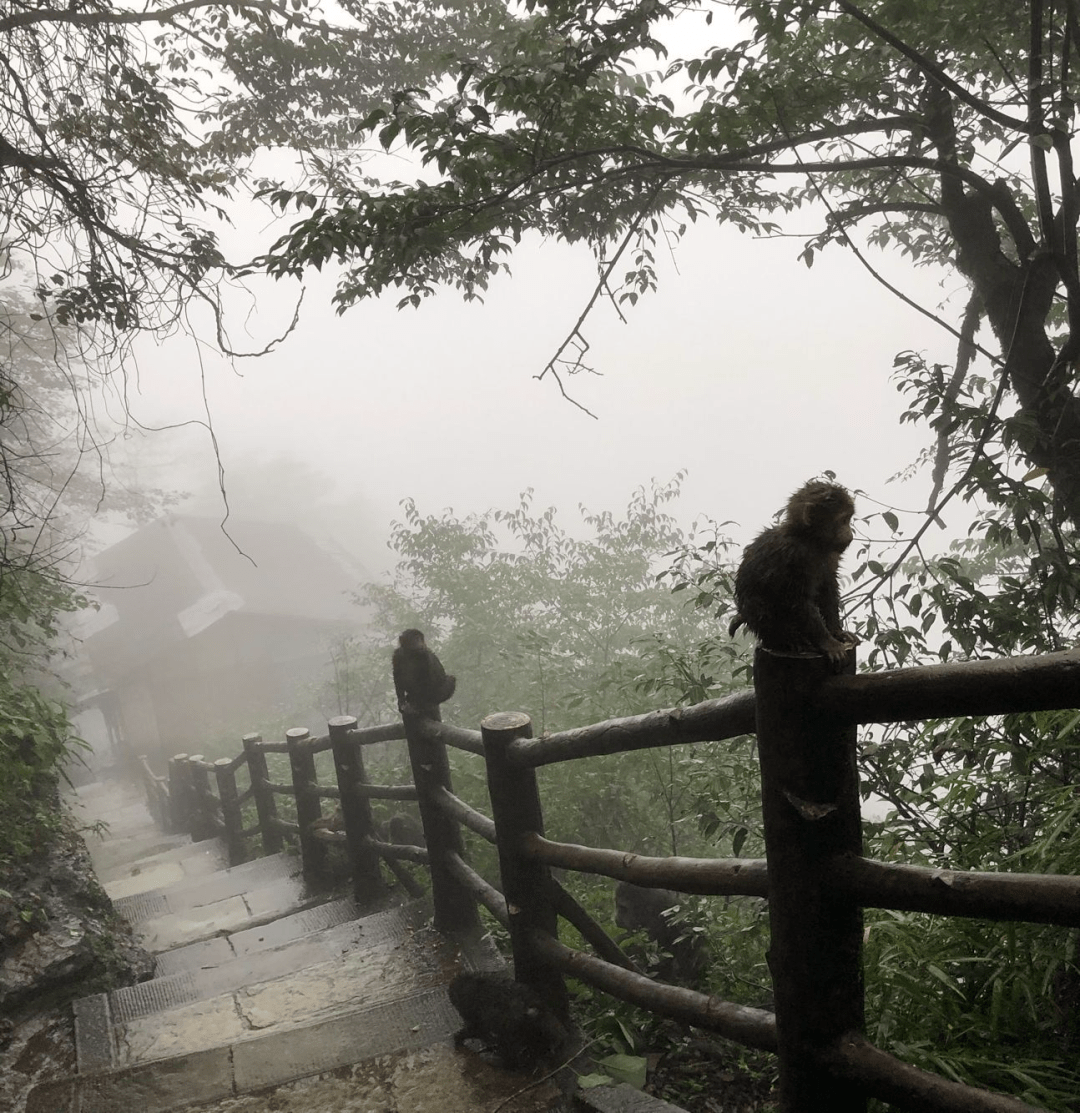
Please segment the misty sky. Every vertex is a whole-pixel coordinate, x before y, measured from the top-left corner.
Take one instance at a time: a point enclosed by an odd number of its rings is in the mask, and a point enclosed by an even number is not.
[[[610,304],[599,303],[586,326],[594,374],[566,380],[568,389],[598,420],[561,398],[553,380],[535,380],[589,299],[596,269],[587,251],[536,241],[518,250],[513,277],[497,282],[484,305],[466,304],[449,289],[417,309],[396,310],[393,296],[335,315],[328,276],[311,276],[298,329],[272,354],[230,365],[184,336],[140,350],[128,397],[133,416],[150,427],[203,419],[202,377],[227,476],[285,454],[322,473],[325,496],[347,520],[340,532],[370,565],[385,564],[387,526],[402,499],[412,496],[426,513],[451,507],[458,513],[513,506],[520,491],[533,486],[538,505],[557,504],[571,525],[578,505],[619,511],[635,487],[689,470],[678,515],[687,524],[700,515],[741,523],[738,539],[762,526],[794,487],[824,468],[874,498],[915,510],[925,503],[926,483],[902,488],[886,482],[931,441],[926,427],[899,426],[903,401],[890,377],[894,353],[912,347],[952,363],[955,341],[877,284],[850,253],[836,248],[807,269],[797,260],[801,239],[755,240],[702,224],[661,263],[662,289],[630,309],[623,325]],[[216,464],[204,430],[155,434],[138,475],[142,482],[193,491],[213,487]],[[263,280],[232,303],[232,342],[238,349],[257,350],[288,322],[300,286]],[[906,292],[933,310],[947,294],[930,274],[873,252],[869,258]],[[239,480],[230,501],[239,518],[261,512]],[[807,214],[797,226],[810,233],[816,226]],[[312,508],[296,506],[298,525]]]
[[[310,274],[299,328],[272,354],[232,365],[182,335],[159,347],[142,344],[128,402],[135,419],[153,427],[204,419],[203,384],[219,443],[234,515],[265,516],[281,490],[280,471],[258,467],[286,455],[321,473],[322,520],[332,510],[342,526],[334,534],[376,571],[388,564],[387,529],[403,498],[413,497],[423,513],[511,508],[525,487],[535,488],[535,504],[559,506],[564,529],[575,525],[577,505],[619,512],[635,487],[688,470],[678,515],[685,525],[702,516],[739,523],[731,532],[741,542],[763,526],[795,487],[826,468],[851,488],[867,491],[859,511],[872,509],[872,499],[916,511],[925,505],[929,480],[904,487],[886,482],[932,442],[927,426],[899,425],[904,403],[891,377],[894,354],[912,348],[952,365],[955,339],[877,284],[850,251],[833,247],[809,270],[797,259],[805,238],[824,227],[824,213],[808,211],[785,220],[789,237],[758,241],[701,220],[666,259],[657,247],[661,287],[627,312],[624,325],[611,305],[600,301],[585,326],[589,364],[600,373],[566,380],[567,389],[598,417],[596,421],[562,398],[553,380],[535,380],[576,321],[594,290],[596,265],[587,249],[527,240],[511,259],[513,275],[494,284],[483,305],[466,303],[451,289],[399,313],[394,294],[337,315],[332,308],[333,275]],[[205,496],[216,487],[216,464],[206,431],[191,429],[155,436],[140,453],[139,483],[204,492],[189,508],[221,513]],[[230,338],[237,350],[258,350],[288,325],[300,284],[262,279],[230,304]],[[939,274],[866,247],[866,258],[909,296],[931,310],[958,294],[944,317],[957,320],[967,292],[955,274],[942,289]],[[742,33],[731,13],[685,14],[658,29],[676,58]],[[251,205],[224,239],[236,258],[258,254],[288,226]],[[319,506],[295,493],[281,516],[314,530]],[[368,170],[408,176],[408,158],[377,152]],[[195,335],[213,335],[210,320],[192,308]],[[668,90],[677,100],[686,94],[677,78]],[[654,55],[641,56],[643,69],[659,65]]]

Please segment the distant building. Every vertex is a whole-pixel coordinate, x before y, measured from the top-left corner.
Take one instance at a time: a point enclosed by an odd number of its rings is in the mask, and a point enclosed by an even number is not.
[[[79,702],[83,709],[98,708],[114,746],[166,758],[176,752],[199,752],[204,740],[231,729],[239,735],[274,717],[306,713],[314,704],[313,689],[328,678],[330,643],[358,628],[362,615],[348,595],[357,585],[341,566],[301,530],[283,524],[229,520],[227,537],[217,519],[170,515],[142,528],[96,556],[91,563],[89,593],[99,604],[98,612],[88,612],[80,632],[89,666],[89,690]],[[319,733],[324,723],[290,721]]]

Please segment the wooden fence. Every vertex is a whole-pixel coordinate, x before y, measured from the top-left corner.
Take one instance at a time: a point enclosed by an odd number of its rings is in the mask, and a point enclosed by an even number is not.
[[[1030,1113],[1032,1106],[917,1069],[872,1046],[863,1036],[862,909],[868,907],[1080,927],[1080,877],[948,871],[882,863],[863,857],[856,725],[1080,707],[1080,651],[854,675],[854,652],[844,675],[832,675],[824,658],[775,654],[757,650],[754,690],[695,705],[609,721],[533,739],[529,717],[520,713],[491,714],[476,731],[406,715],[404,723],[359,730],[349,716],[332,719],[326,736],[312,739],[305,729],[290,730],[284,743],[247,736],[237,757],[210,762],[180,754],[170,761],[167,779],[144,770],[152,807],[167,827],[200,838],[222,835],[233,863],[243,859],[245,839],[258,835],[267,854],[281,849],[283,836],[298,840],[306,875],[323,876],[328,842],[346,843],[355,894],[362,907],[385,897],[381,859],[412,893],[417,888],[403,861],[429,866],[436,928],[452,933],[477,931],[479,903],[509,930],[516,979],[532,986],[559,1015],[567,1016],[566,974],[641,1007],[779,1055],[781,1107],[787,1113],[859,1113],[871,1096],[919,1113]],[[766,859],[655,858],[546,840],[535,769],[553,763],[647,748],[727,739],[756,732],[759,743]],[[647,978],[551,874],[553,866],[692,893],[769,897],[774,1014]],[[418,802],[428,849],[393,844],[376,836],[370,804],[375,799]],[[486,817],[453,794],[447,746],[484,756],[493,816]],[[405,737],[415,783],[399,786],[372,785],[365,778],[363,746]],[[502,891],[481,877],[464,859],[461,827],[496,845]],[[558,916],[574,925],[595,953],[577,952],[557,940]],[[266,753],[288,754],[292,783],[274,784],[267,773]],[[337,784],[318,785],[315,754],[332,750]],[[320,803],[339,801],[343,831],[327,830]],[[275,796],[295,798],[297,822],[278,819]],[[254,800],[258,823],[242,828],[242,805]],[[249,786],[238,792],[236,770],[247,765]]]

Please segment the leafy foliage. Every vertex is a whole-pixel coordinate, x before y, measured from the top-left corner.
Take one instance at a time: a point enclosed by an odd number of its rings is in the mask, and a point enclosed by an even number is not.
[[[401,305],[417,305],[441,286],[456,286],[468,298],[479,297],[529,231],[594,248],[603,293],[618,266],[625,268],[614,299],[631,303],[657,283],[656,244],[672,245],[703,215],[756,234],[773,232],[796,210],[822,217],[822,227],[805,238],[801,259],[809,266],[828,245],[852,249],[873,273],[863,245],[897,249],[914,264],[956,268],[972,292],[964,326],[958,329],[930,310],[972,352],[981,319],[994,331],[985,355],[994,402],[980,411],[956,406],[970,374],[970,355],[959,355],[955,375],[938,371],[918,384],[926,393],[922,416],[937,419],[940,462],[955,469],[957,491],[990,494],[983,471],[1005,471],[997,445],[1048,475],[1060,514],[1080,523],[1080,404],[1076,396],[1080,281],[1075,240],[1080,201],[1072,168],[1079,45],[1068,9],[1039,0],[1019,19],[1012,3],[875,0],[868,5],[740,0],[721,13],[705,2],[677,6],[656,0],[532,3],[506,49],[485,59],[460,50],[452,89],[443,79],[398,91],[359,119],[359,130],[387,151],[412,155],[413,177],[313,173],[302,189],[269,189],[270,202],[301,217],[262,260],[272,275],[296,274],[337,260],[345,265],[336,296],[340,309],[389,289],[402,289]],[[554,375],[580,370],[580,336],[572,335],[547,366]],[[672,56],[665,41],[700,43],[707,35],[720,43],[686,57]],[[1021,145],[1031,153],[1027,164],[1013,154]]]
[[[23,859],[37,851],[60,829],[60,814],[54,798],[57,768],[78,746],[78,741],[72,738],[64,704],[46,694],[44,670],[52,652],[59,616],[85,603],[70,589],[62,575],[32,554],[25,554],[20,564],[8,545],[0,571],[0,814],[0,865]]]
[[[529,710],[538,731],[645,709],[644,697],[657,691],[653,665],[676,647],[708,633],[709,617],[696,614],[656,581],[655,562],[682,541],[679,529],[664,507],[678,496],[679,476],[669,484],[635,491],[624,515],[580,509],[586,539],[579,539],[559,523],[555,509],[533,510],[531,492],[525,492],[517,508],[459,518],[449,511],[441,517],[423,516],[412,501],[404,503],[405,520],[394,525],[391,542],[401,557],[392,585],[369,587],[363,598],[375,608],[375,622],[388,638],[410,625],[425,629],[450,671],[459,676],[458,693],[451,705],[456,722],[477,723],[487,714],[512,704]],[[701,678],[713,689],[723,678]]]
[[[239,276],[246,267],[226,260],[217,232],[229,220],[229,202],[258,172],[252,157],[272,149],[304,152],[313,171],[333,177],[356,164],[351,153],[356,115],[372,96],[386,97],[392,89],[437,77],[448,40],[485,57],[506,21],[501,6],[451,3],[434,10],[408,0],[372,5],[350,0],[326,10],[317,0],[197,0],[180,4],[157,0],[136,11],[99,0],[78,6],[15,0],[0,18],[4,71],[0,99],[8,125],[0,145],[0,198],[5,216],[0,234],[12,259],[33,265],[39,296],[60,325],[75,323],[98,331],[106,347],[137,329],[166,329],[180,321],[190,300],[204,301],[216,315],[218,344],[229,348],[217,290],[221,281]]]

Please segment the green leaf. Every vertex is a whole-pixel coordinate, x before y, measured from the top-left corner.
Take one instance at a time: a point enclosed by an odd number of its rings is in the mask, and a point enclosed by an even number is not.
[[[644,1057],[617,1054],[604,1057],[597,1060],[598,1065],[602,1066],[610,1077],[618,1082],[623,1082],[639,1090],[644,1088],[647,1075],[647,1061]]]

